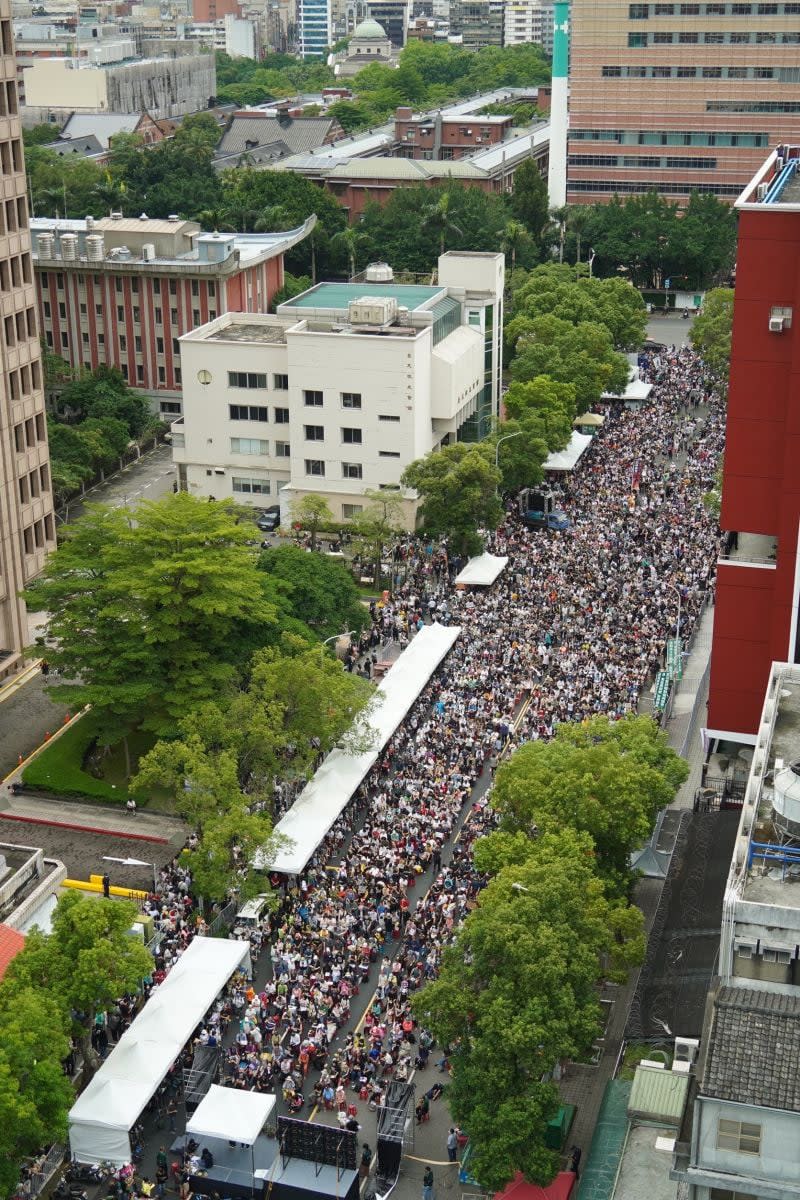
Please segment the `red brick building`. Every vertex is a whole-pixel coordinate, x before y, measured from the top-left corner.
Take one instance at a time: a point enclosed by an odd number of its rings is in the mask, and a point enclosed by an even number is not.
[[[738,200],[739,238],[726,444],[720,524],[733,535],[731,549],[719,564],[711,669],[708,723],[712,735],[735,735],[740,740],[755,740],[772,660],[799,662],[798,609],[800,602],[800,470],[800,170],[800,146],[783,146],[770,156]]]
[[[440,161],[459,159],[476,151],[502,142],[512,136],[513,116],[468,114],[448,117],[439,112],[426,116],[415,115],[410,107],[397,107],[395,118],[395,137],[398,155],[402,157]]]
[[[151,395],[165,420],[181,414],[181,376],[178,340],[182,335],[226,312],[265,312],[284,279],[283,254],[308,234],[316,221],[313,216],[304,226],[288,232],[255,234],[202,233],[199,224],[176,217],[164,220],[112,217],[98,220],[33,219],[31,226],[42,335],[48,347],[78,369],[106,365],[119,367],[130,386]]]

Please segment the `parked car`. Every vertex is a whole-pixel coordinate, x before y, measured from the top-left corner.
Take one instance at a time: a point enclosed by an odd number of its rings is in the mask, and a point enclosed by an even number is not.
[[[257,527],[263,532],[273,532],[280,524],[280,506],[274,505],[264,511],[259,517],[257,521]]]

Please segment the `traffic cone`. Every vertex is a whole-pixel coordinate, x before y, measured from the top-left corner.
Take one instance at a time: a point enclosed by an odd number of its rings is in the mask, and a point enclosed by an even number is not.
[[[51,732],[47,730],[44,736],[44,741],[46,741],[50,740],[51,736]]]

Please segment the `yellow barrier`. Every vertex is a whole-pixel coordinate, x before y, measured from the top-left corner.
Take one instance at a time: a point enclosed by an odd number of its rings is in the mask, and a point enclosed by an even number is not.
[[[99,894],[103,892],[102,875],[91,875],[89,881],[81,881],[70,879],[64,879],[61,886],[65,887]],[[142,900],[147,898],[148,892],[144,890],[129,889],[111,885],[108,892],[112,896],[135,900]]]

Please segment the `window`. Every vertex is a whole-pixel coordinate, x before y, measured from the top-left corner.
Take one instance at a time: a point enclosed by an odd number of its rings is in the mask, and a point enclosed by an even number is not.
[[[699,40],[699,36],[697,32],[680,32],[678,38],[679,44],[696,44]]]
[[[321,460],[305,460],[305,471],[306,475],[312,476],[325,477],[325,463]]]
[[[228,371],[229,388],[230,387],[266,390],[267,386],[267,378],[266,373],[255,373]]]
[[[760,1155],[761,1125],[724,1118],[719,1118],[718,1122],[717,1143],[717,1149],[756,1155]]]
[[[268,495],[270,494],[270,481],[267,479],[240,477],[232,476],[232,490],[237,493]]]
[[[267,440],[256,438],[243,438],[235,437],[230,440],[232,454],[267,455],[269,452],[269,444]]]
[[[649,15],[649,4],[635,3],[629,5],[629,19],[647,19]]]
[[[728,67],[728,78],[733,78],[742,79],[747,77],[747,68],[743,67]]]
[[[316,425],[304,425],[304,431],[305,439],[311,441],[320,441],[324,440],[324,427]]]
[[[276,390],[288,390],[289,382],[287,374],[273,374],[273,388]]]
[[[290,443],[285,441],[275,441],[275,457],[290,457]]]
[[[790,965],[792,956],[789,951],[774,948],[764,947],[762,953],[763,960],[766,962],[772,962],[783,965]]]
[[[645,33],[628,33],[628,47],[633,48],[645,48],[648,44],[648,35]]]
[[[360,393],[342,392],[341,397],[342,407],[352,409],[361,409],[362,405],[362,398]]]
[[[400,415],[393,415],[381,414],[378,416],[379,421],[388,422],[400,422]]]
[[[709,1194],[709,1200],[759,1200],[753,1193],[747,1193],[725,1189],[711,1188]]]
[[[306,406],[317,407],[321,407],[323,404],[323,392],[318,390],[304,390],[303,393],[304,403]]]
[[[655,5],[655,16],[669,16],[674,15],[674,4],[670,3],[659,3]]]
[[[358,515],[360,515],[363,510],[363,506],[358,504],[352,504],[342,503],[342,518],[345,520],[350,519]]]
[[[670,32],[655,32],[653,35],[653,40],[654,44],[672,44],[673,40],[673,34]]]
[[[350,463],[342,462],[342,474],[344,479],[357,479],[359,480],[363,478],[363,468],[361,464]]]
[[[362,430],[358,428],[342,428],[341,432],[342,436],[342,442],[345,444],[362,444]]]
[[[274,420],[276,424],[289,424],[289,408],[277,407],[274,410]]]
[[[607,78],[621,78],[622,74],[622,70],[621,66],[603,66],[601,73],[602,77]]]
[[[268,408],[260,406],[236,405],[229,405],[229,420],[249,420],[263,422],[268,421]]]
[[[400,458],[400,452],[390,451],[379,451],[379,457],[385,457]]]

